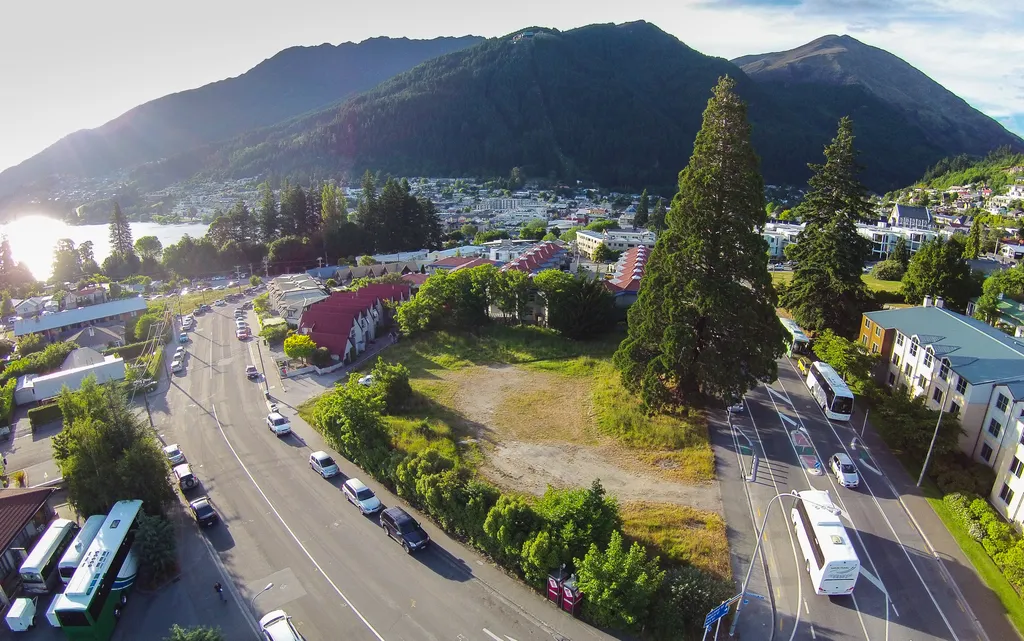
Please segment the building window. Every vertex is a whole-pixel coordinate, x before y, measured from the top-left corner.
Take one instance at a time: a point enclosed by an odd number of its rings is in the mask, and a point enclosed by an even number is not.
[[[958,381],[956,387],[956,391],[961,395],[965,393],[967,388],[967,382],[962,376],[958,376]]]
[[[931,353],[925,352],[924,357],[924,366],[926,367],[930,367],[932,366],[933,358]]]
[[[865,317],[865,322],[864,326],[867,328],[869,328],[871,327],[871,323],[870,319],[866,318]]]
[[[993,451],[991,447],[987,443],[983,443],[980,454],[981,457],[984,461],[989,462],[991,458]]]
[[[896,378],[896,374],[894,373],[889,373],[888,380],[888,384],[890,387],[894,385]]]
[[[910,377],[912,372],[912,364],[908,362],[905,366],[904,371],[905,376]]]
[[[927,387],[927,382],[924,376],[922,375],[918,375],[916,379],[916,385],[921,388],[923,389]]]
[[[918,344],[915,339],[911,344],[909,350],[910,357],[911,356],[916,356],[917,354],[918,348]]]
[[[998,438],[1002,426],[996,418],[992,418],[988,426],[987,430],[993,437]]]
[[[898,353],[893,353],[892,359],[892,363],[896,366],[898,367],[900,362],[900,358]]]
[[[933,392],[933,396],[932,397],[935,402],[941,402],[942,396],[942,391],[940,388],[936,387]]]
[[[1016,477],[1020,479],[1022,471],[1024,471],[1024,463],[1018,457],[1014,456],[1010,465],[1009,468],[1010,473]]]
[[[1006,504],[1010,504],[1013,499],[1014,491],[1007,485],[1009,484],[1004,483],[1001,490],[999,495],[1001,500]]]
[[[877,343],[873,343],[872,346],[872,354],[875,354],[879,352],[879,346]]]
[[[1009,402],[1009,399],[1004,395],[1000,393],[998,396],[996,406],[1000,412],[1005,412]]]
[[[876,337],[880,337],[881,335],[881,330],[880,326],[876,326],[874,332]]]
[[[949,377],[949,369],[947,361],[943,361],[940,366],[939,375],[940,378],[945,381],[948,381]]]
[[[960,412],[960,406],[956,402],[952,402],[949,410],[949,414],[954,417],[958,416]]]
[[[897,332],[896,337],[896,344],[901,347],[904,343],[904,337],[901,333]]]
[[[867,345],[868,341],[868,335],[866,334],[865,333],[862,337],[862,344]]]

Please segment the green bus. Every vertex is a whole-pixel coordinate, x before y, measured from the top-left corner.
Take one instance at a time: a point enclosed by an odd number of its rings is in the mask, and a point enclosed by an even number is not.
[[[796,322],[790,319],[779,317],[780,322],[783,326],[787,333],[787,355],[791,356],[798,355],[810,355],[810,340],[804,331],[800,328]]]
[[[126,500],[117,502],[110,511],[71,578],[63,594],[57,596],[53,611],[65,635],[73,641],[109,641],[137,576],[138,562],[131,550],[134,540],[142,505],[142,500]]]

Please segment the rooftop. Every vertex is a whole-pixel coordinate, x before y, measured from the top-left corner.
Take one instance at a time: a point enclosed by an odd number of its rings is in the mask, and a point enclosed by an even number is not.
[[[147,304],[143,298],[137,296],[64,311],[16,321],[15,326],[15,337],[93,321],[112,316],[117,316],[131,312],[140,312],[146,310]]]
[[[44,503],[55,490],[51,488],[7,488],[0,491],[0,550],[6,550],[11,543],[27,522]]]
[[[981,321],[943,308],[927,306],[869,312],[864,315],[882,327],[888,329],[893,328],[912,339],[915,335],[922,346],[931,347],[936,357],[947,359],[952,369],[972,384],[1002,382],[1024,381],[1024,341],[1011,337]]]

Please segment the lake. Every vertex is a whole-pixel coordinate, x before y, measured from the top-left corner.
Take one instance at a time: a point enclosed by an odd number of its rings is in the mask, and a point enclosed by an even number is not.
[[[77,246],[86,241],[92,241],[95,260],[100,265],[111,254],[108,225],[92,225],[72,226],[53,218],[33,215],[22,217],[0,226],[0,233],[8,237],[14,260],[26,265],[37,279],[47,281],[52,273],[53,251],[59,239],[71,239]],[[208,226],[204,224],[160,225],[155,223],[134,222],[130,224],[133,239],[151,235],[157,237],[164,246],[175,243],[187,234],[193,237],[205,236]]]

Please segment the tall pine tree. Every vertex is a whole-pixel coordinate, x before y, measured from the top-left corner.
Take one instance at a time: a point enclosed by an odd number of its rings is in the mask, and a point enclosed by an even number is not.
[[[801,326],[817,331],[830,329],[838,335],[850,337],[856,332],[861,314],[871,303],[862,275],[864,263],[870,254],[870,242],[857,232],[856,223],[870,218],[871,208],[864,187],[856,177],[860,170],[853,145],[852,123],[847,116],[839,121],[838,134],[824,150],[826,161],[823,165],[809,165],[814,173],[809,182],[810,190],[799,209],[800,216],[806,224],[795,245],[787,251],[787,256],[796,262],[793,280],[784,293],[782,303]]]
[[[983,241],[982,240],[983,229],[979,217],[975,216],[972,221],[967,238],[964,250],[964,258],[970,260],[977,259],[981,253]]]
[[[377,189],[375,180],[368,170],[364,174],[361,185],[361,194],[357,205],[356,220],[359,225],[364,231],[368,239],[371,252],[377,252],[377,245],[383,223],[378,202]]]
[[[663,231],[666,227],[666,207],[663,199],[659,198],[649,218],[648,225],[649,229],[658,232]]]
[[[734,92],[735,81],[727,77],[720,79],[706,108],[690,161],[679,177],[679,189],[667,217],[667,229],[657,238],[636,303],[628,311],[628,335],[613,357],[625,387],[640,396],[649,409],[698,406],[709,399],[736,399],[759,381],[773,380],[778,372],[776,360],[784,351],[783,331],[775,312],[775,297],[768,266],[767,246],[760,233],[766,221],[763,180],[751,141],[745,105]]]
[[[903,236],[900,236],[895,243],[893,251],[889,258],[898,262],[905,268],[908,266],[911,256],[906,240]]]
[[[641,228],[646,227],[649,217],[649,211],[650,205],[648,193],[645,188],[642,193],[638,204],[636,208],[636,212],[634,218],[634,226],[637,228]]]
[[[127,219],[120,208],[119,203],[115,201],[113,211],[109,225],[109,237],[112,253],[116,254],[125,259],[134,254],[134,247],[131,228]]]
[[[260,185],[260,203],[257,216],[258,220],[258,228],[260,241],[266,245],[277,239],[279,235],[279,217],[277,201],[273,190],[268,182],[265,182]]]

